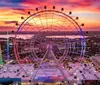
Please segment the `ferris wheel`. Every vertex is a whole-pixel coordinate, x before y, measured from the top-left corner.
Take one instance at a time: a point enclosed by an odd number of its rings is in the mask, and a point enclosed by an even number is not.
[[[84,34],[79,24],[74,20],[72,16],[71,17],[72,12],[70,10],[69,14],[64,13],[64,8],[61,8],[61,11],[57,11],[55,8],[55,6],[53,6],[53,9],[47,9],[47,8],[45,5],[43,10],[38,10],[40,9],[36,8],[36,12],[32,14],[31,14],[30,10],[28,13],[29,15],[30,16],[25,19],[23,18],[25,17],[21,17],[21,19],[24,19],[24,20],[18,28],[16,33],[15,34],[16,41],[15,39],[14,43],[14,50],[15,56],[17,60],[19,65],[25,70],[22,66],[22,64],[34,64],[36,69],[38,70],[43,64],[45,62],[53,62],[54,59],[57,65],[58,64],[66,65],[66,61],[67,63],[69,59],[71,61],[75,61],[74,58],[76,58],[76,60],[78,63],[78,65],[74,67],[74,69],[68,73],[71,74],[77,69],[81,62],[85,54],[85,46],[86,46]],[[73,17],[77,20],[78,20],[78,17]],[[84,24],[81,24],[81,26],[84,26]],[[18,25],[18,23],[15,24]],[[69,76],[68,74],[67,77]],[[60,70],[61,72],[61,69]]]

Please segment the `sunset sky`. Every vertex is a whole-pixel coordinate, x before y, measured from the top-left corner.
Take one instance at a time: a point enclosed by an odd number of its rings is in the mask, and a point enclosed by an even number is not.
[[[86,26],[82,27],[83,31],[89,30],[90,31],[100,31],[100,0],[0,0],[0,31],[7,31],[7,30],[9,31],[14,30],[18,28],[18,26],[15,26],[15,24],[16,22],[21,23],[23,20],[19,17],[24,16],[25,18],[29,16],[27,13],[29,11],[31,11],[31,13],[35,13],[36,12],[35,9],[37,7],[40,9],[38,10],[42,10],[45,5],[46,5],[48,9],[52,9],[52,6],[56,6],[56,10],[60,11],[63,6],[64,10],[63,12],[67,14],[70,12],[68,11],[72,11],[72,16],[76,16],[77,17],[78,15],[79,19],[78,22],[79,24],[84,23],[85,25]]]

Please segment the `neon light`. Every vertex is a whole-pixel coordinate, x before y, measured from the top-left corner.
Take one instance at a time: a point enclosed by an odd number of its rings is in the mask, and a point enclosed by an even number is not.
[[[2,57],[2,55],[1,44],[0,45],[0,65],[3,64]]]

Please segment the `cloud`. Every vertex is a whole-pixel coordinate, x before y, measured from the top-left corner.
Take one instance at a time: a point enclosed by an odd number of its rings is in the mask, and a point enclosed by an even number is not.
[[[11,30],[17,31],[17,28],[16,27],[8,26],[0,26],[0,31],[13,31]]]
[[[15,3],[21,3],[25,1],[26,0],[7,0],[8,2]]]
[[[49,6],[53,6],[54,5],[58,7],[58,8],[61,7],[69,7],[69,9],[74,9],[72,10],[77,9],[82,9],[80,8],[84,9],[83,8],[89,9],[88,10],[92,8],[93,10],[97,10],[98,11],[100,7],[100,0],[1,0],[0,3],[0,7],[8,7],[14,9],[19,9],[17,10],[22,9],[35,9],[36,7],[40,7],[40,8],[46,5]]]
[[[100,3],[100,0],[54,0],[53,3],[57,4],[55,5],[59,4],[57,5],[61,5],[65,6],[63,5],[69,6],[74,8],[75,7],[83,7],[81,8],[85,7],[94,6],[95,7],[97,5],[96,4]],[[95,5],[94,5],[94,4],[95,4]]]
[[[13,24],[14,22],[14,24],[19,22],[17,21],[5,21],[5,24]]]
[[[14,8],[23,8],[25,7],[21,5],[22,1],[21,3],[16,2],[21,0],[0,0],[0,9],[1,7],[4,8],[2,7]]]
[[[19,18],[22,16],[26,18],[29,16],[27,13],[29,11],[33,14],[35,11],[36,13],[35,8],[38,7],[40,11],[41,9],[42,11],[41,7],[42,8],[46,5],[48,8],[48,10],[50,6],[50,10],[54,4],[56,6],[56,10],[60,10],[63,6],[65,10],[63,11],[67,13],[69,12],[67,11],[71,11],[73,12],[73,16],[74,16],[74,12],[79,13],[83,13],[75,16],[79,16],[81,20],[84,19],[84,22],[89,23],[90,21],[90,24],[88,24],[84,27],[86,27],[86,30],[91,29],[93,30],[94,27],[96,31],[97,28],[97,31],[100,27],[100,23],[98,23],[96,22],[100,22],[98,20],[100,16],[93,14],[94,13],[99,13],[100,11],[100,0],[0,0],[0,24],[1,22],[0,26],[5,26],[7,23],[8,27],[9,28],[5,28],[9,30],[11,28],[8,26],[12,26],[12,25],[17,22],[21,23],[23,21]],[[86,14],[85,12],[92,13],[91,17],[90,14]],[[1,27],[1,29],[0,30],[4,28],[5,27]],[[96,26],[95,22],[97,23],[97,26]],[[87,18],[88,16],[89,18],[88,20]],[[93,26],[90,25],[93,24]],[[86,20],[85,18],[86,17]]]

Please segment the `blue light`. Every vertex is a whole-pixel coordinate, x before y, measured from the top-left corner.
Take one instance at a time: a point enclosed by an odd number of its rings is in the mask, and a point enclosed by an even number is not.
[[[8,32],[7,33],[7,60],[10,61],[10,47],[9,43]]]

